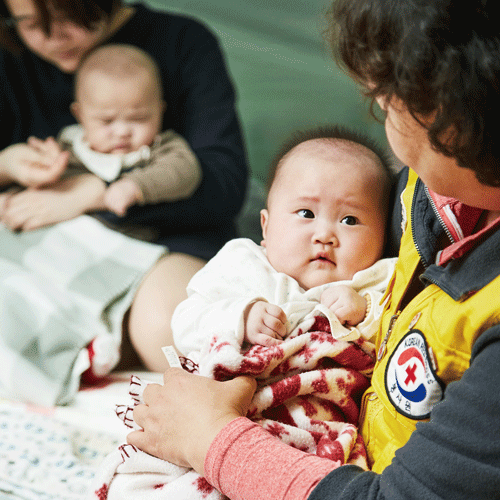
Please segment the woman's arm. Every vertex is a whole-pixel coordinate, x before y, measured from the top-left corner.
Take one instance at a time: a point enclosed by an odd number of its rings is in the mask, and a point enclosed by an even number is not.
[[[247,413],[252,398],[256,388],[256,381],[249,377],[241,377],[225,382],[217,382],[209,378],[190,374],[178,368],[171,368],[164,373],[164,385],[149,384],[142,395],[145,403],[134,408],[134,421],[145,430],[131,432],[127,438],[128,442],[151,454],[179,465],[193,468],[203,476],[205,458],[211,444],[219,432],[229,423]],[[200,403],[207,405],[208,411],[200,411]]]
[[[500,355],[500,327],[496,326],[484,333],[476,343],[470,367],[460,381],[451,383],[447,389],[444,400],[433,409],[430,422],[419,424],[408,443],[398,451],[391,465],[380,475],[347,465],[335,469],[335,464],[284,445],[245,419],[236,423],[236,418],[245,414],[245,403],[251,395],[247,379],[221,383],[177,370],[165,373],[165,386],[151,389],[145,406],[138,406],[134,412],[134,418],[145,430],[129,434],[129,442],[149,453],[182,465],[191,465],[233,500],[249,500],[261,498],[261,491],[272,492],[275,499],[298,498],[312,489],[309,500],[415,500],[424,498],[430,500],[489,500],[497,497],[500,490],[500,417],[500,371],[497,366]],[[318,469],[324,477],[318,485]]]
[[[204,465],[205,479],[232,500],[247,500],[268,498],[275,500],[306,500],[311,492],[326,475],[339,466],[335,461],[305,453],[284,443],[264,430],[261,426],[243,417],[229,423],[217,436],[210,447]]]
[[[418,424],[408,443],[398,451],[391,465],[380,475],[362,472],[353,467],[339,468],[324,479],[311,496],[310,500],[334,499],[393,500],[415,500],[419,499],[434,500],[487,500],[498,497],[500,489],[500,393],[497,389],[500,383],[498,364],[500,357],[500,327],[496,326],[482,334],[474,347],[470,367],[459,380],[450,384],[446,390],[444,399],[433,408],[430,422]]]
[[[1,219],[11,230],[33,230],[48,225],[74,218],[85,213],[103,209],[104,205],[103,199],[106,185],[101,179],[91,173],[70,177],[42,189],[29,188],[8,197],[1,215]]]
[[[168,369],[164,376],[164,385],[148,384],[143,396],[145,404],[134,408],[134,419],[144,430],[132,432],[127,438],[128,442],[149,453],[182,466],[191,466],[217,488],[233,500],[247,500],[269,498],[276,500],[288,498],[298,500],[307,496],[322,478],[337,466],[335,462],[304,453],[282,442],[265,431],[258,425],[243,417],[248,408],[256,386],[255,380],[247,377],[239,377],[227,382],[217,382],[205,377],[189,374],[179,369]]]

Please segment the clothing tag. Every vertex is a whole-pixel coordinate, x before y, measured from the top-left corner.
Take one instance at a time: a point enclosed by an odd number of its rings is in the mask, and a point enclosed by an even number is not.
[[[162,350],[171,368],[182,368],[182,366],[179,358],[173,346],[163,346]]]

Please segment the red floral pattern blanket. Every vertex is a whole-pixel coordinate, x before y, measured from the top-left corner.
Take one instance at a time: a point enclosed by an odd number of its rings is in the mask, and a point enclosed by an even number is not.
[[[374,345],[361,338],[355,341],[335,340],[331,334],[328,320],[319,315],[309,330],[288,338],[278,346],[269,347],[255,346],[242,350],[235,339],[223,336],[211,338],[198,368],[183,359],[184,368],[222,381],[238,375],[250,375],[258,380],[258,388],[247,416],[286,443],[301,450],[332,460],[338,465],[355,464],[367,469],[365,448],[357,429],[361,396],[368,386],[374,359]],[[129,445],[123,445],[104,460],[93,491],[93,498],[112,500],[171,498],[177,500],[199,499],[212,500],[225,498],[193,470],[179,467],[146,454]],[[133,376],[131,383],[132,404],[117,407],[117,413],[127,426],[137,428],[132,418],[132,407],[140,401],[145,383]]]

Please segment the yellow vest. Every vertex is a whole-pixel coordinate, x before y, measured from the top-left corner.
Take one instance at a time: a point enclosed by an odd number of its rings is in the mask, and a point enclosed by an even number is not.
[[[405,445],[418,422],[428,419],[431,408],[442,399],[445,386],[452,381],[459,379],[468,367],[473,344],[479,335],[488,328],[500,322],[500,277],[497,277],[481,290],[464,300],[457,302],[435,285],[431,283],[400,312],[400,304],[416,270],[420,259],[413,241],[411,229],[411,207],[417,176],[410,169],[408,182],[402,197],[405,225],[401,243],[400,254],[405,258],[399,258],[386,294],[387,299],[376,344],[379,352],[379,357],[373,373],[372,386],[365,392],[360,420],[362,434],[366,444],[369,462],[373,471],[380,473],[391,462],[396,450]]]

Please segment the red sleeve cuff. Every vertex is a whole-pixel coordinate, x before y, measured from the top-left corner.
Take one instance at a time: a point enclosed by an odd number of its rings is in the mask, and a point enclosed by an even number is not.
[[[229,423],[216,437],[210,447],[204,463],[205,477],[209,483],[233,500],[246,500],[268,498],[275,500],[287,498],[306,499],[320,480],[337,467],[334,462],[295,449],[272,436],[257,424],[245,418],[241,417]]]

